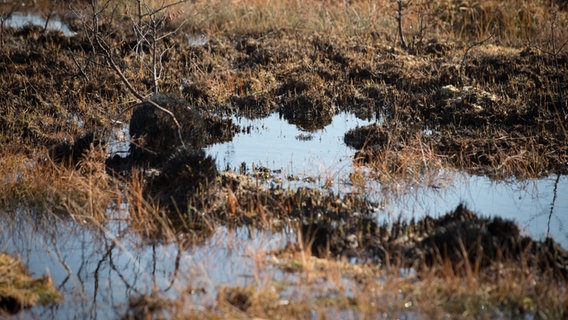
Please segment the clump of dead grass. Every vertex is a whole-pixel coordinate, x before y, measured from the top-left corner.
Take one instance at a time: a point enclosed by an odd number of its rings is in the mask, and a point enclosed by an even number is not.
[[[143,177],[135,171],[130,178],[122,178],[107,174],[105,162],[107,155],[106,151],[100,147],[93,147],[85,151],[77,164],[70,166],[64,163],[55,163],[45,154],[39,159],[32,160],[25,154],[4,154],[1,158],[0,175],[2,179],[0,186],[0,205],[7,210],[22,208],[30,209],[36,212],[44,212],[66,216],[94,227],[104,226],[108,218],[114,217],[111,213],[126,204],[132,226],[131,230],[135,233],[150,237],[174,238],[176,232],[168,219],[157,203],[153,202],[145,197],[143,186]]]
[[[373,176],[383,183],[388,184],[388,183],[402,180],[425,179],[427,174],[437,172],[443,168],[443,156],[436,153],[434,147],[428,139],[424,132],[419,132],[409,133],[401,128],[396,128],[389,129],[378,126],[369,126],[366,137],[359,136],[361,129],[357,129],[347,133],[345,139],[347,143],[361,150],[355,156],[354,163],[359,166],[364,165],[373,169]]]
[[[46,305],[55,303],[61,300],[62,296],[54,287],[50,277],[46,276],[39,278],[32,278],[22,262],[4,253],[0,253],[0,315],[13,314],[23,309],[32,307],[38,304]]]
[[[404,299],[409,299],[422,312],[432,317],[438,317],[447,313],[460,317],[480,317],[499,314],[508,317],[519,317],[525,315],[531,315],[544,318],[561,318],[565,316],[565,289],[560,285],[545,275],[537,275],[525,269],[526,266],[507,263],[497,263],[494,268],[484,271],[477,271],[464,277],[464,274],[456,274],[452,268],[442,266],[417,274],[417,281],[405,280],[399,285]]]
[[[272,263],[291,275],[283,282],[267,280],[247,286],[220,287],[215,304],[204,309],[181,312],[183,319],[224,317],[232,319],[251,318],[297,317],[351,315],[355,317],[371,318],[391,316],[415,315],[428,318],[450,317],[460,319],[492,317],[538,317],[555,319],[565,317],[565,288],[546,276],[540,276],[527,271],[523,264],[496,263],[494,269],[480,271],[467,275],[455,272],[450,263],[419,272],[403,268],[395,262],[379,266],[371,263],[353,264],[345,259],[323,259],[314,257],[300,246],[290,246],[285,249],[270,253]],[[293,262],[297,267],[291,269],[287,266]],[[175,307],[183,311],[183,303]]]
[[[301,284],[295,284],[306,290],[310,290],[312,296],[319,295],[309,283],[319,283],[323,278],[331,282],[342,292],[346,292],[343,286],[348,286],[352,295],[340,294],[334,298],[323,298],[328,307],[334,307],[345,311],[350,310],[362,316],[374,317],[387,312],[394,314],[420,314],[435,318],[445,316],[464,318],[497,315],[508,317],[517,317],[527,315],[546,318],[561,318],[565,316],[565,287],[545,274],[536,274],[527,269],[527,264],[497,263],[490,269],[475,269],[472,265],[471,273],[456,272],[451,261],[420,271],[404,269],[395,259],[381,266],[371,265],[353,265],[344,260],[336,260],[320,259],[304,254],[300,247],[290,247],[276,254],[283,261],[304,261],[301,268],[290,269],[286,268],[287,263],[280,262],[280,266],[289,272],[299,274]],[[309,305],[318,305],[323,310],[317,299],[313,300],[302,300]]]

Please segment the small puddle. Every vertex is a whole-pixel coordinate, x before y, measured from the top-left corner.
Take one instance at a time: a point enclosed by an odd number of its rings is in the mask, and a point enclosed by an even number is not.
[[[245,166],[248,173],[257,168],[268,168],[282,181],[284,187],[293,187],[298,184],[293,180],[289,181],[288,177],[293,176],[304,182],[314,181],[320,178],[341,179],[350,173],[353,168],[353,157],[356,150],[349,147],[343,142],[344,134],[350,129],[371,124],[374,120],[368,121],[362,120],[349,113],[340,113],[333,118],[332,123],[320,130],[309,132],[304,131],[280,117],[278,113],[274,113],[265,118],[256,120],[241,118],[234,120],[241,128],[250,129],[250,132],[237,134],[232,141],[213,145],[206,149],[207,153],[216,158],[219,169],[228,169],[239,172]]]
[[[187,41],[189,46],[193,46],[197,47],[198,46],[202,46],[206,45],[209,41],[209,39],[207,35],[201,34],[185,34]]]
[[[10,15],[4,22],[4,26],[11,28],[21,28],[27,25],[32,25],[36,26],[45,27],[46,25],[46,19],[42,15],[31,13],[27,13],[15,12]],[[75,35],[75,32],[71,31],[68,26],[57,17],[51,17],[47,25],[47,30],[53,30],[60,31],[66,36],[71,37]]]

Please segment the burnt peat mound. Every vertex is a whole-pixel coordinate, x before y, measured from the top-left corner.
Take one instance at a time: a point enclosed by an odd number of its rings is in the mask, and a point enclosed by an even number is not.
[[[215,142],[230,140],[236,131],[236,127],[231,120],[227,120],[216,117],[204,112],[193,106],[183,99],[172,95],[158,94],[148,99],[156,104],[147,101],[138,105],[134,111],[129,124],[129,128],[132,139],[130,146],[131,158],[135,163],[155,166],[166,161],[181,147],[185,145],[198,149]],[[161,110],[155,104],[172,113]]]
[[[568,252],[552,239],[547,237],[544,241],[537,241],[522,235],[518,227],[514,222],[497,217],[487,218],[479,216],[460,204],[455,210],[438,218],[426,217],[416,221],[399,221],[389,226],[385,225],[381,226],[365,215],[356,215],[342,221],[320,219],[304,224],[301,229],[305,247],[311,249],[312,254],[319,256],[344,256],[375,260],[380,263],[392,263],[404,268],[413,268],[418,271],[435,267],[451,266],[457,273],[466,272],[466,268],[486,270],[499,263],[513,263],[529,267],[540,273],[564,280],[568,280]]]

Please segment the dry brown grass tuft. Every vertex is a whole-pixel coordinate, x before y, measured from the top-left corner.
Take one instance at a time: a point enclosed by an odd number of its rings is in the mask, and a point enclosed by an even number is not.
[[[374,146],[370,146],[368,150],[365,146],[359,151],[354,160],[356,164],[368,166],[373,169],[375,177],[379,179],[382,183],[388,183],[403,180],[424,179],[426,174],[436,172],[443,168],[443,155],[436,154],[435,149],[428,140],[423,133],[419,132],[409,135],[393,129],[389,134],[386,142],[381,147]]]
[[[106,174],[104,164],[106,152],[93,148],[86,153],[85,158],[79,162],[75,168],[70,168],[64,165],[56,164],[49,159],[34,161],[21,154],[9,155],[3,155],[2,160],[6,165],[2,167],[0,175],[3,179],[1,203],[5,206],[21,206],[56,212],[66,212],[78,218],[87,217],[98,219],[103,219],[110,204],[117,199],[116,191],[110,184],[110,177]]]
[[[398,42],[395,17],[396,4],[391,1],[296,1],[288,0],[272,1],[249,0],[245,1],[202,1],[188,4],[179,18],[187,18],[188,27],[195,32],[236,34],[249,33],[262,34],[277,30],[307,33],[314,32],[335,34],[342,37],[380,35],[394,44]],[[420,1],[404,2],[403,21],[404,34],[415,44],[426,39],[443,37],[471,43],[493,34],[503,44],[522,47],[527,41],[540,44],[549,41],[549,34],[542,26],[555,20],[559,31],[563,34],[568,20],[568,14],[549,1],[532,1],[508,0],[504,1]]]
[[[10,314],[14,314],[25,308],[30,308],[38,304],[44,304],[44,305],[56,303],[62,299],[61,295],[54,287],[51,279],[48,275],[40,278],[32,278],[22,262],[4,253],[0,253],[0,316],[3,317]]]

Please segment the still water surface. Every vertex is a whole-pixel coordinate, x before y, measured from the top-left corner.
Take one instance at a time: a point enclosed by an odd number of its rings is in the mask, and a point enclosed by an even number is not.
[[[445,171],[428,175],[435,176],[412,184],[404,184],[398,188],[391,186],[386,187],[375,181],[368,181],[366,190],[367,198],[380,204],[379,211],[379,219],[387,220],[401,216],[410,218],[428,215],[436,216],[455,209],[460,203],[464,203],[471,209],[483,215],[499,216],[515,220],[528,235],[541,239],[549,234],[568,249],[568,176],[552,176],[539,179],[500,181],[493,180],[485,176],[477,176],[455,171]],[[369,121],[362,120],[349,113],[342,113],[334,117],[333,122],[323,129],[313,132],[305,132],[290,124],[275,113],[266,118],[258,120],[241,119],[236,122],[243,127],[252,127],[251,134],[239,134],[232,141],[210,146],[206,151],[217,158],[218,167],[236,170],[244,163],[249,171],[256,166],[267,167],[272,170],[282,170],[281,177],[283,187],[294,187],[300,184],[305,185],[306,177],[315,177],[308,186],[323,187],[328,176],[334,183],[332,190],[339,193],[354,191],[348,175],[354,171],[352,161],[355,150],[345,145],[343,139],[345,132],[358,126],[363,126],[378,121],[373,119]],[[289,175],[299,176],[301,182],[286,180]]]
[[[69,29],[68,25],[64,23],[57,17],[50,17],[50,18],[46,26],[46,18],[41,15],[32,13],[27,13],[15,12],[10,15],[4,22],[5,26],[11,28],[21,28],[27,25],[32,25],[42,27],[46,27],[47,30],[53,30],[60,31],[66,36],[71,37],[75,35],[75,33]]]

